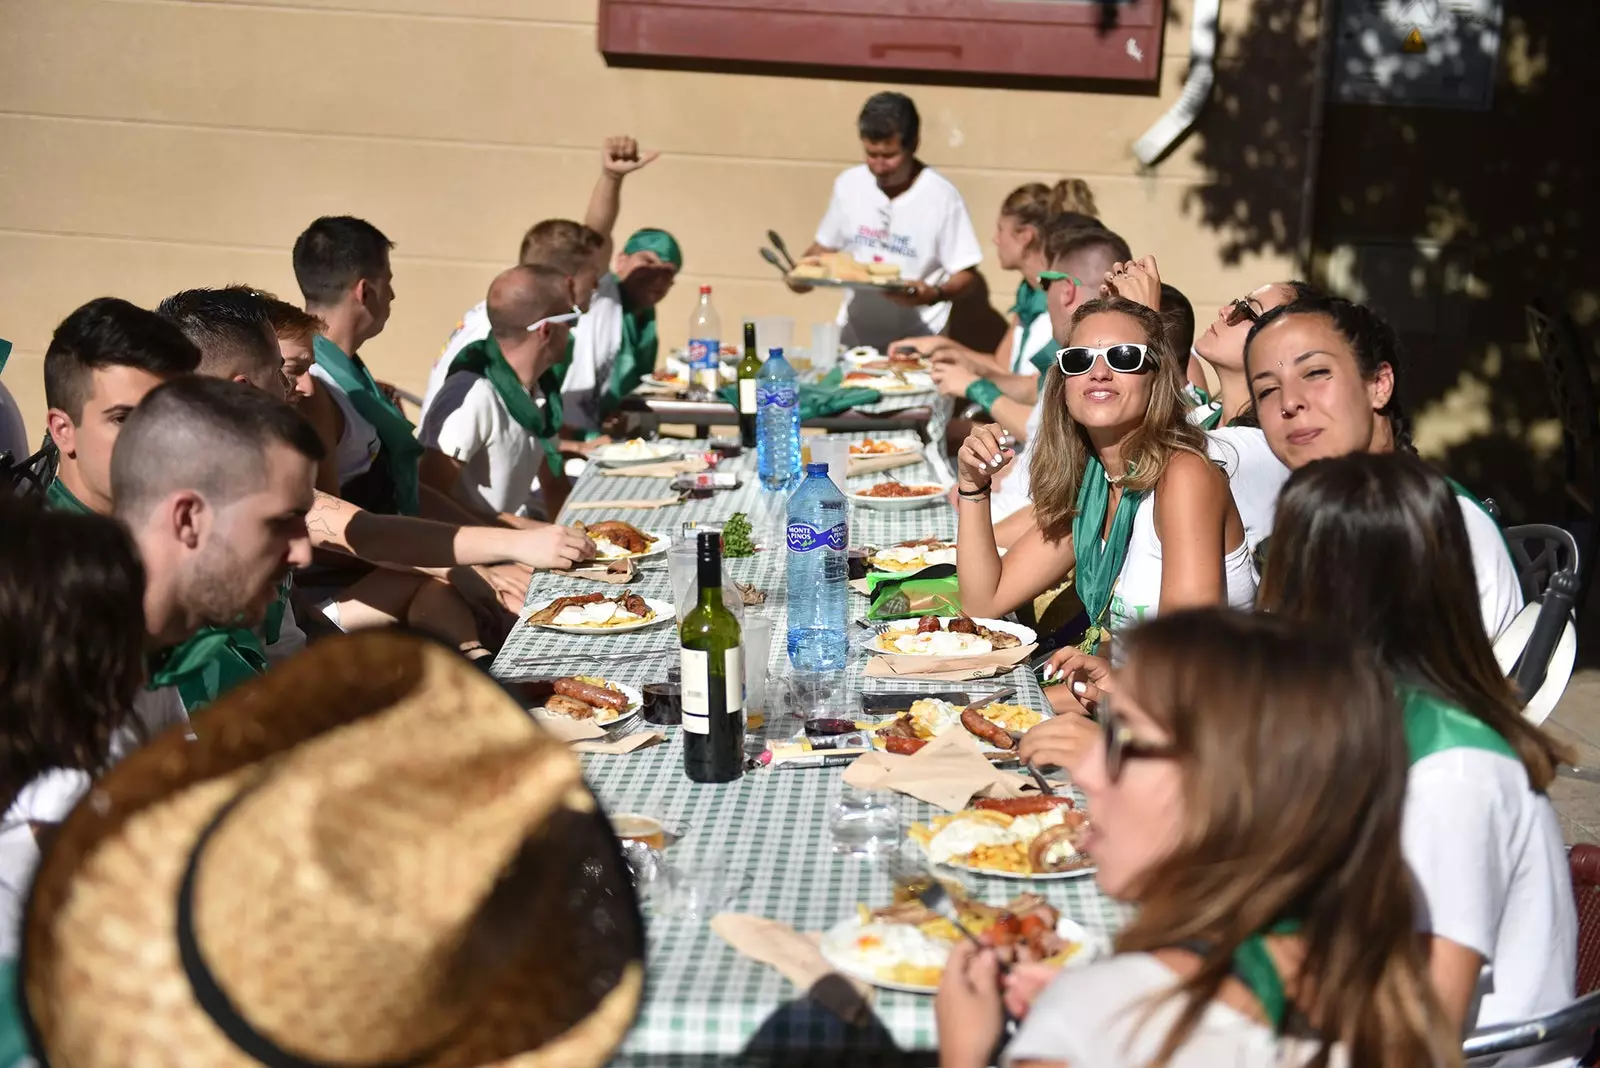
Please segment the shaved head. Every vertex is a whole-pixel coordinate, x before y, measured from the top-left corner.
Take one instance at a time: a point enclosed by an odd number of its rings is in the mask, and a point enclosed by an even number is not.
[[[185,376],[153,389],[129,416],[119,436],[111,461],[112,497],[117,518],[132,525],[142,522],[156,503],[178,489],[195,491],[220,508],[260,488],[265,477],[263,454],[273,442],[284,444],[313,462],[321,460],[325,451],[315,431],[287,403],[251,386],[223,379]]]
[[[572,303],[566,275],[556,268],[537,265],[520,265],[502,272],[491,284],[487,298],[487,313],[493,335],[503,345],[514,345],[526,339],[528,328],[542,319],[569,311]]]

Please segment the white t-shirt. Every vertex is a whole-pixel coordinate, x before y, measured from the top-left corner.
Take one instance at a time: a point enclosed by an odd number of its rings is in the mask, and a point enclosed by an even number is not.
[[[1547,796],[1532,791],[1523,764],[1507,756],[1476,748],[1452,748],[1424,757],[1410,768],[1402,827],[1402,849],[1424,899],[1421,927],[1482,955],[1487,964],[1480,978],[1478,1011],[1467,1019],[1467,1030],[1538,1016],[1558,1009],[1574,998],[1577,927],[1569,867],[1557,816]],[[1568,1065],[1574,1060],[1563,1051],[1537,1050],[1496,1064]]]
[[[1279,494],[1290,473],[1289,469],[1273,454],[1261,429],[1253,427],[1220,427],[1206,433],[1208,453],[1212,460],[1220,464],[1228,476],[1230,489],[1245,529],[1246,543],[1252,552],[1272,531]]]
[[[572,359],[561,385],[564,424],[584,430],[598,431],[602,417],[602,402],[607,392],[622,342],[624,312],[620,278],[609,272],[601,278],[591,298],[589,306],[573,329],[570,350]]]
[[[465,466],[451,494],[469,507],[525,516],[543,452],[542,444],[514,419],[486,377],[462,370],[446,378],[419,431],[419,441],[461,462]],[[535,404],[543,408],[544,396],[534,396]]]
[[[430,372],[421,411],[421,418],[425,421],[435,397],[449,375],[449,367],[458,353],[468,345],[489,336],[490,328],[485,301],[481,301],[465,313],[450,336],[441,356],[436,362]]]
[[[1036,403],[1030,412],[1026,426],[1026,440],[1018,446],[1018,454],[1008,469],[1002,472],[991,493],[991,516],[996,523],[1029,505],[1032,501],[1030,481],[1030,473],[1033,445],[1037,440],[1042,423],[1042,405]]]
[[[1514,564],[1499,526],[1476,501],[1457,494],[1468,537],[1486,632],[1491,643],[1507,628],[1524,606],[1524,600]]]
[[[1067,967],[1038,997],[1000,1059],[1004,1068],[1023,1060],[1063,1061],[1075,1068],[1142,1068],[1153,1061],[1186,1002],[1182,997],[1163,1000],[1151,1013],[1152,999],[1175,986],[1178,977],[1153,955],[1132,952],[1080,967]],[[1309,1062],[1317,1046],[1303,1040],[1276,1037],[1269,1028],[1228,1005],[1213,1001],[1206,1007],[1190,1037],[1169,1062],[1171,1068],[1284,1068]],[[1348,1064],[1342,1050],[1336,1046],[1330,1063],[1338,1068]]]
[[[335,459],[339,482],[342,486],[369,471],[378,454],[381,443],[375,428],[356,409],[346,393],[320,365],[314,363],[309,371],[334,400],[341,410],[344,426],[335,448]]]
[[[1156,494],[1152,493],[1139,503],[1122,568],[1113,584],[1107,619],[1112,636],[1112,661],[1120,662],[1118,637],[1132,627],[1155,617],[1159,610],[1162,576],[1162,547],[1154,525]],[[1250,609],[1254,603],[1257,580],[1250,544],[1247,537],[1223,557],[1226,604],[1235,609]]]
[[[930,167],[924,167],[909,189],[892,199],[885,195],[864,163],[842,173],[835,182],[829,207],[814,238],[823,247],[849,252],[861,263],[879,261],[900,265],[902,278],[938,285],[960,271],[980,264],[983,253],[961,195],[954,185]],[[874,292],[847,291],[839,316],[843,345],[869,345],[886,352],[892,342],[908,336],[942,333],[950,315],[950,302],[907,309]]]
[[[36,777],[22,789],[0,820],[0,959],[15,959],[19,948],[22,913],[40,857],[40,852],[30,823],[53,824],[61,822],[90,787],[91,777],[84,771],[53,769]]]

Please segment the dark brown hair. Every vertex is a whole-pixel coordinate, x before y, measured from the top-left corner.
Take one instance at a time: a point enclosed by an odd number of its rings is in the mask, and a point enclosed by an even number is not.
[[[1148,408],[1143,423],[1121,450],[1131,469],[1122,484],[1129,490],[1150,490],[1160,481],[1174,452],[1182,450],[1206,457],[1204,433],[1190,423],[1181,391],[1186,367],[1179,363],[1170,347],[1165,324],[1158,313],[1141,304],[1119,297],[1089,300],[1073,314],[1073,331],[1088,316],[1110,312],[1127,316],[1140,324],[1154,364]],[[1053,361],[1047,374],[1040,402],[1044,409],[1036,456],[1030,467],[1030,490],[1039,527],[1049,539],[1058,540],[1068,535],[1077,509],[1078,493],[1093,446],[1066,408],[1065,377]]]
[[[36,499],[0,496],[0,744],[0,811],[10,807],[23,787],[39,775],[54,768],[98,774],[108,764],[112,734],[125,722],[138,724],[129,712],[144,679],[144,572],[128,532],[112,518],[44,510]]]
[[[1257,602],[1262,610],[1339,629],[1365,640],[1401,683],[1425,689],[1469,712],[1505,738],[1518,753],[1534,790],[1545,790],[1558,764],[1570,758],[1561,745],[1521,716],[1513,685],[1499,668],[1483,624],[1469,541],[1457,496],[1444,478],[1411,453],[1359,454],[1315,461],[1291,474],[1281,493]]]
[[[1231,973],[1233,954],[1246,938],[1284,920],[1299,920],[1305,957],[1284,985],[1323,1045],[1309,1065],[1329,1065],[1332,1044],[1343,1044],[1350,1064],[1383,1068],[1460,1065],[1460,1041],[1446,1022],[1429,977],[1426,953],[1416,934],[1413,888],[1400,843],[1408,757],[1392,681],[1370,654],[1334,632],[1307,628],[1280,618],[1209,608],[1164,614],[1126,636],[1128,695],[1169,735],[1182,770],[1185,825],[1175,850],[1141,875],[1134,889],[1139,914],[1115,939],[1118,952],[1151,952],[1193,941],[1205,945],[1198,970],[1178,982],[1171,996],[1184,1004],[1153,1065],[1163,1067],[1187,1040]]]
[[[198,348],[173,324],[155,313],[118,298],[102,297],[80,306],[58,324],[44,357],[45,396],[48,407],[62,411],[77,425],[81,422],[84,404],[91,392],[92,372],[111,366],[129,366],[163,378],[194,372],[202,359]]]

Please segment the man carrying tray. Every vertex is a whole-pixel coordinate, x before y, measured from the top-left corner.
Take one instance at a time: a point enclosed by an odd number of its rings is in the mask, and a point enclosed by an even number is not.
[[[902,93],[882,92],[868,99],[857,122],[866,162],[842,173],[835,181],[831,201],[806,257],[831,260],[832,276],[886,281],[897,276],[906,288],[881,292],[857,289],[847,292],[839,316],[844,345],[870,345],[886,353],[891,343],[902,338],[943,333],[949,318],[952,301],[975,284],[982,251],[960,192],[947,179],[917,158],[920,121],[914,102]],[[802,293],[812,288],[801,281],[791,281],[791,288]],[[845,258],[861,265],[858,272]]]

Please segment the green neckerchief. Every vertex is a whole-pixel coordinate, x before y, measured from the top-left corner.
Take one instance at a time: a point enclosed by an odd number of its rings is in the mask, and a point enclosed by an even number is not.
[[[265,672],[268,661],[257,635],[247,628],[207,627],[182,642],[150,657],[148,690],[171,686],[176,687],[187,711],[193,714],[216,700],[222,693]]]
[[[369,371],[350,357],[335,343],[319,334],[314,341],[314,359],[346,394],[356,411],[375,428],[393,481],[397,507],[401,515],[418,515],[420,511],[419,467],[424,448],[416,439],[413,426],[400,410],[383,395]]]
[[[20,986],[16,960],[7,959],[0,962],[0,1068],[9,1068],[24,1063],[32,1063],[29,1044],[21,1018]]]
[[[1056,348],[1052,338],[1050,342],[1044,345],[1030,357],[1030,362],[1036,369],[1038,373],[1037,382],[1040,393],[1042,393],[1049,369],[1054,365]]]
[[[1265,943],[1265,934],[1291,934],[1299,932],[1302,925],[1298,920],[1283,920],[1271,925],[1265,932],[1249,935],[1239,946],[1232,957],[1233,973],[1255,996],[1274,1033],[1281,1036],[1288,1013],[1289,1003],[1282,979]]]
[[[1198,425],[1200,429],[1208,431],[1216,429],[1221,424],[1222,416],[1222,411],[1220,405],[1211,411]]]
[[[1078,648],[1092,655],[1106,635],[1104,620],[1110,603],[1112,589],[1123,565],[1130,540],[1135,516],[1144,492],[1125,490],[1119,503],[1108,535],[1102,540],[1101,534],[1109,506],[1110,487],[1099,459],[1091,456],[1082,477],[1073,524],[1073,539],[1076,562],[1075,587],[1091,623]]]
[[[798,407],[802,421],[837,415],[861,406],[876,403],[882,399],[882,393],[866,387],[844,387],[840,385],[845,370],[841,367],[835,367],[816,383],[801,383],[798,388]],[[737,386],[728,384],[718,391],[718,398],[737,409],[739,399]]]
[[[487,379],[513,419],[539,441],[553,472],[560,474],[564,469],[557,440],[563,414],[559,377],[555,368],[548,369],[538,380],[546,400],[543,406],[538,405],[507,362],[493,334],[465,346],[452,360],[448,373],[464,371],[480,374]]]
[[[1438,696],[1416,687],[1402,687],[1404,725],[1411,765],[1435,753],[1454,748],[1476,748],[1519,760],[1519,756],[1507,740],[1490,726],[1460,707]]]
[[[64,482],[58,475],[48,486],[44,495],[44,500],[47,507],[57,511],[88,515],[97,514],[84,504],[65,486]]]
[[[11,342],[0,337],[0,371],[3,371],[7,363],[13,347]]]
[[[620,345],[612,366],[609,380],[600,400],[600,413],[607,414],[618,409],[623,398],[630,394],[655,368],[658,352],[658,333],[655,307],[635,309],[630,306],[628,293],[619,280],[618,285],[622,308]]]
[[[1048,293],[1025,280],[1019,286],[1012,310],[1017,316],[1020,329],[1017,338],[1018,348],[1022,345],[1031,326],[1040,316],[1048,314]],[[1043,359],[1043,367],[1047,370],[1056,346],[1053,337],[1048,336],[1033,353],[1014,352],[1012,356],[1013,367],[1021,369],[1023,357],[1037,368]]]

